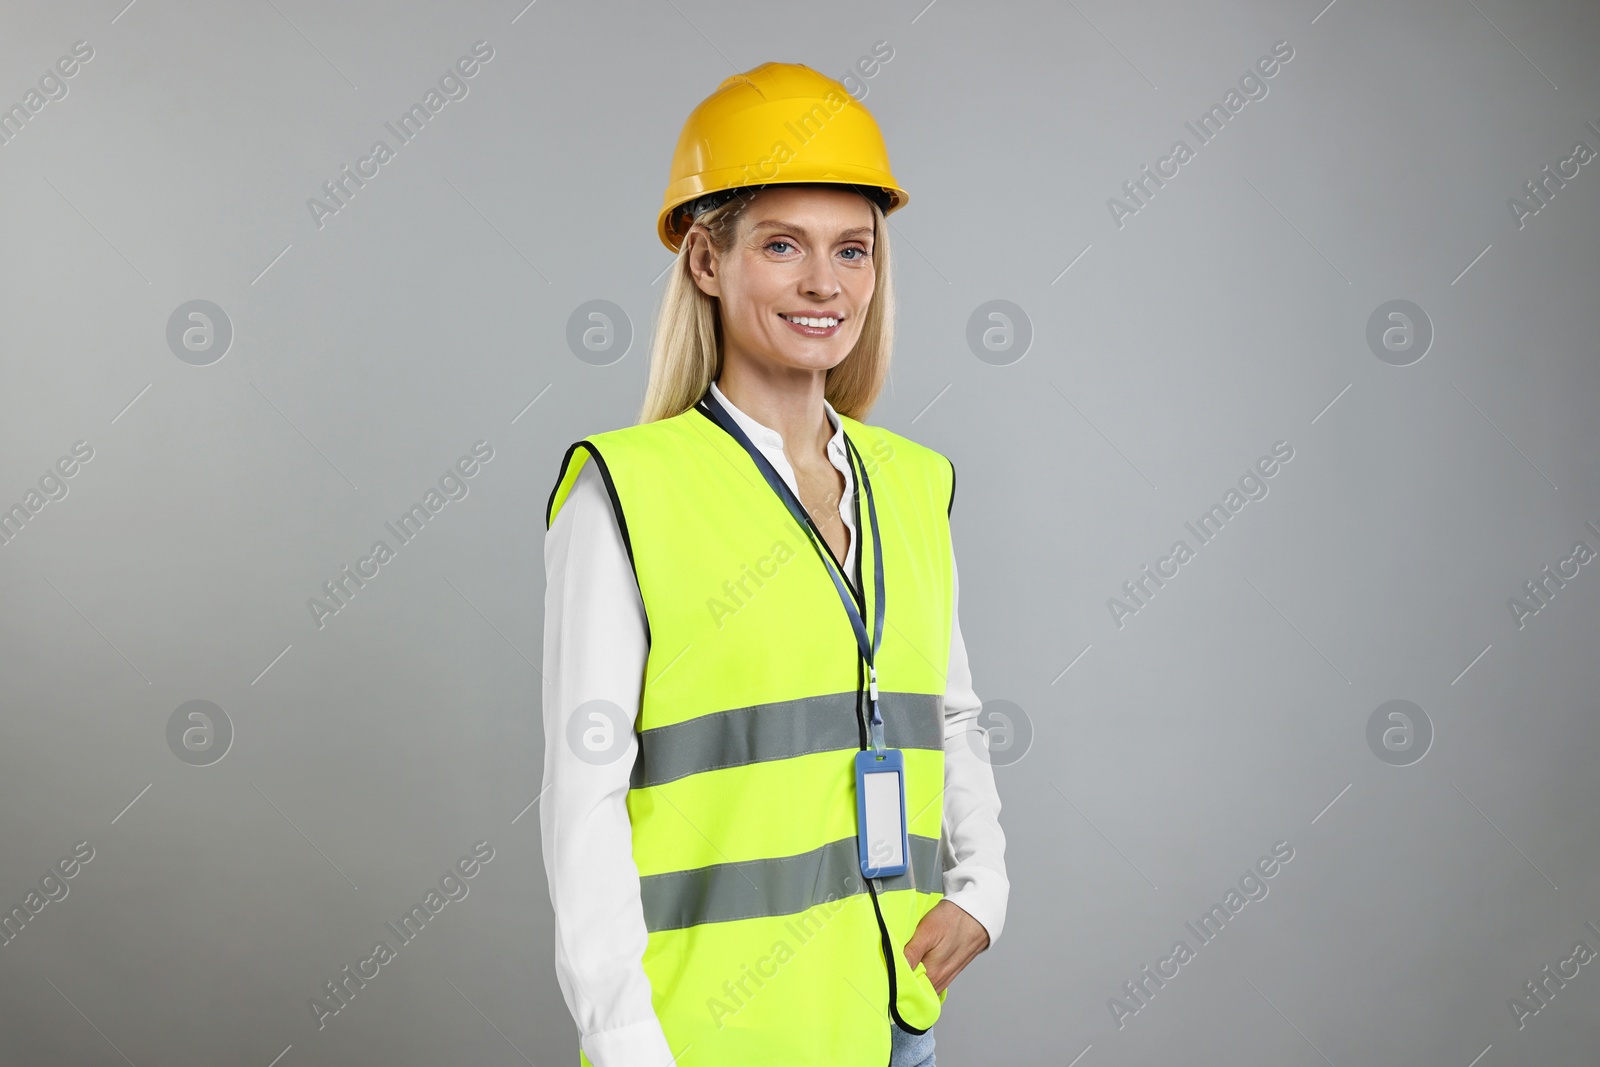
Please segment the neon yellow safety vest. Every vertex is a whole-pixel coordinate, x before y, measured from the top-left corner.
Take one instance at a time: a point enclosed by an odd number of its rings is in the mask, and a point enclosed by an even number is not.
[[[844,606],[822,559],[740,442],[695,406],[676,416],[587,437],[568,448],[547,509],[547,529],[588,458],[598,464],[641,590],[649,641],[638,720],[639,750],[626,799],[649,939],[643,958],[655,1010],[679,1067],[886,1067],[893,1024],[918,1034],[935,1024],[943,1004],[920,962],[913,971],[902,953],[920,920],[943,897],[943,703],[951,637],[953,589],[949,520],[956,474],[944,455],[885,429],[839,416],[867,471],[879,515],[886,619],[876,665],[886,744],[904,751],[909,866],[905,875],[866,880],[858,864],[854,756],[870,745],[865,666]],[[874,618],[871,530],[858,488],[854,582],[863,619]]]

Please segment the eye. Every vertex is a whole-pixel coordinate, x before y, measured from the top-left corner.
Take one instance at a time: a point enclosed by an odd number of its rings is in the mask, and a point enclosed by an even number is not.
[[[866,249],[856,246],[852,246],[843,250],[843,252],[856,252],[860,254],[852,258],[852,261],[858,261],[866,258],[870,258],[870,254]]]
[[[788,247],[793,247],[790,243],[781,239],[776,239],[767,243],[763,248],[771,249],[776,245],[780,245]]]

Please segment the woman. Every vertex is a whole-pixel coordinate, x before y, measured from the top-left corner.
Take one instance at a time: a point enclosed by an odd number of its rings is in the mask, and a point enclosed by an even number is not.
[[[932,1028],[953,977],[1000,934],[1008,891],[993,774],[970,730],[978,712],[956,614],[956,576],[949,529],[955,470],[942,454],[863,421],[889,369],[893,308],[886,212],[905,205],[874,121],[837,83],[799,65],[770,63],[729,79],[691,114],[682,134],[657,232],[678,257],[663,294],[644,409],[636,426],[589,436],[568,449],[547,511],[543,848],[555,913],[557,977],[581,1035],[581,1064],[609,1067],[934,1067]]]

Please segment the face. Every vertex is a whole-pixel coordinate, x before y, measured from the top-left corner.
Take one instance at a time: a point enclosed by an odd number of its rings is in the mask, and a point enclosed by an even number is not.
[[[703,230],[691,230],[690,268],[701,290],[719,298],[725,357],[798,370],[828,370],[843,360],[855,346],[874,290],[873,246],[875,217],[870,203],[855,190],[775,185],[758,191],[739,221],[737,234],[727,253],[716,257]],[[796,318],[836,320],[830,325],[808,326],[790,321]]]

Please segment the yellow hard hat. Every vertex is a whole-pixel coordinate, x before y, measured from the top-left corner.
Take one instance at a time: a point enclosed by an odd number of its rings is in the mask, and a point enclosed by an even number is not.
[[[675,253],[692,220],[686,206],[706,195],[774,184],[822,183],[852,186],[877,201],[886,214],[904,206],[910,198],[893,178],[882,133],[871,115],[839,82],[800,64],[770,62],[728,78],[690,113],[677,142],[658,224],[658,236]]]

